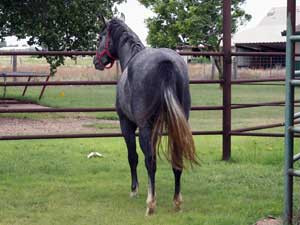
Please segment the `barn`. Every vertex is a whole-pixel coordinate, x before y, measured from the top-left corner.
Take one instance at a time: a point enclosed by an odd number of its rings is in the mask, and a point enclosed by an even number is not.
[[[286,17],[287,11],[286,7],[275,7],[277,8],[272,8],[256,27],[242,31],[236,34],[233,38],[233,46],[236,52],[285,52],[286,38],[283,34],[286,28]],[[237,67],[262,68],[285,67],[285,56],[245,56],[243,57],[237,57]],[[296,22],[298,30],[300,30],[300,8],[298,5],[297,9]],[[296,48],[296,52],[300,52],[299,44]]]

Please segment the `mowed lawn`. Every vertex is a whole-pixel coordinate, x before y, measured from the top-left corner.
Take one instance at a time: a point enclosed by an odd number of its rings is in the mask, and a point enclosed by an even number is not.
[[[195,137],[198,154],[201,160],[201,166],[185,171],[182,180],[182,191],[184,200],[183,211],[179,213],[175,213],[172,208],[173,185],[173,176],[169,165],[162,159],[158,161],[157,180],[157,214],[148,218],[144,216],[147,187],[147,178],[143,160],[143,156],[139,150],[140,162],[138,168],[140,181],[139,196],[133,199],[129,199],[130,184],[129,167],[127,163],[127,155],[123,140],[119,138],[34,141],[1,142],[0,173],[0,225],[20,224],[24,225],[41,224],[108,224],[159,224],[163,225],[172,224],[235,225],[252,224],[260,218],[270,215],[281,216],[282,212],[283,190],[283,166],[282,139],[233,138],[233,159],[228,162],[221,162],[221,139],[217,137]],[[87,159],[87,154],[91,151],[97,151],[103,154],[104,158]]]
[[[166,225],[170,224],[195,225],[249,225],[268,215],[278,217],[282,216],[283,204],[283,138],[233,137],[232,144],[232,159],[228,162],[221,161],[222,141],[221,136],[195,136],[197,151],[201,165],[185,171],[182,180],[182,190],[184,202],[182,213],[175,213],[172,208],[172,200],[174,185],[172,172],[168,163],[163,159],[158,160],[157,179],[157,213],[151,217],[144,217],[147,188],[147,178],[141,151],[139,149],[139,173],[140,185],[139,196],[133,199],[129,199],[130,183],[130,176],[125,145],[121,138],[56,140],[0,141],[1,156],[0,161],[0,225],[21,224],[83,224],[157,224]],[[47,89],[41,104],[56,107],[113,107],[115,99],[115,87],[84,87],[80,88],[52,87]],[[283,121],[283,107],[263,107],[255,109],[233,111],[233,128],[238,128]],[[233,91],[233,103],[249,103],[284,100],[284,87],[234,86]],[[193,105],[222,105],[222,92],[217,85],[191,85]],[[222,126],[221,112],[191,112],[191,121],[192,130],[220,130]],[[65,114],[15,114],[10,116],[35,118],[61,116]],[[116,119],[115,113],[91,113],[87,115],[98,118]],[[97,151],[103,154],[103,158],[86,159],[87,154],[92,151]],[[28,99],[37,99],[38,88],[29,88]],[[8,88],[8,97],[18,97],[20,90]],[[284,129],[274,129],[278,132]]]

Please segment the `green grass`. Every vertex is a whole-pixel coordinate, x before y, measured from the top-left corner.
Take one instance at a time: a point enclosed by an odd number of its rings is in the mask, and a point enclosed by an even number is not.
[[[171,224],[194,225],[253,225],[258,219],[271,215],[278,217],[282,216],[283,198],[283,139],[238,137],[232,137],[232,159],[228,162],[221,162],[221,138],[214,136],[195,137],[198,154],[201,160],[201,166],[185,172],[182,179],[183,187],[184,208],[182,213],[174,213],[172,209],[173,177],[170,167],[164,160],[159,160],[157,175],[157,214],[148,218],[144,217],[147,185],[147,178],[142,155],[139,149],[140,161],[139,167],[140,189],[139,198],[129,199],[130,177],[126,150],[123,140],[119,138],[105,139],[95,139],[11,141],[0,142],[1,155],[0,160],[0,225],[20,224],[24,225],[41,224],[83,224],[149,224],[166,225]],[[53,107],[113,107],[115,100],[115,86],[110,86],[96,87],[48,87],[40,104]],[[233,110],[232,129],[283,121],[283,107],[261,107],[257,108]],[[284,100],[284,87],[234,86],[232,91],[233,103],[252,103]],[[191,85],[192,101],[193,105],[222,105],[222,90],[216,85]],[[194,130],[220,130],[222,126],[222,111],[208,111],[206,112],[191,112],[190,122]],[[1,114],[0,117],[50,118],[78,116],[78,114],[26,114]],[[87,113],[83,115],[102,119],[117,119],[116,113]],[[41,88],[29,87],[26,99],[36,101]],[[23,99],[20,95],[21,88],[8,88],[8,97]],[[104,158],[87,160],[86,155],[93,150],[104,154]],[[113,126],[95,124],[91,126],[105,131]],[[279,128],[273,131],[283,131]]]
[[[139,149],[140,161],[138,168],[140,183],[140,189],[139,196],[134,199],[129,199],[130,181],[129,168],[127,161],[125,145],[122,139],[87,139],[65,140],[0,142],[1,155],[0,162],[0,225],[17,224],[27,225],[38,224],[102,224],[157,224],[166,225],[171,224],[231,225],[252,224],[260,218],[270,215],[281,216],[282,210],[283,176],[282,139],[233,138],[233,158],[228,162],[221,162],[221,139],[216,137],[196,137],[196,142],[198,153],[201,160],[201,166],[184,172],[182,180],[182,189],[184,200],[183,212],[176,213],[172,210],[173,176],[170,167],[164,159],[158,160],[157,181],[157,214],[148,218],[144,216],[147,185],[147,178],[143,160],[143,156]],[[105,158],[87,159],[86,155],[91,151],[97,151],[103,154]]]
[[[89,127],[91,127],[99,129],[103,129],[101,130],[106,129],[104,130],[109,129],[118,128],[117,124],[113,124],[109,123],[105,124],[106,123],[99,123],[97,124],[89,124],[84,126]]]

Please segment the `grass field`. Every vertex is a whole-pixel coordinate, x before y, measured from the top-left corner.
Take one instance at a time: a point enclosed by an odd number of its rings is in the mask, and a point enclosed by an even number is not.
[[[130,181],[129,170],[127,163],[125,146],[122,139],[90,139],[35,141],[1,142],[0,175],[0,225],[20,224],[24,225],[41,224],[141,224],[176,224],[231,225],[252,224],[260,218],[270,215],[281,216],[282,210],[283,190],[282,139],[233,138],[233,159],[228,163],[220,161],[220,147],[221,139],[214,137],[196,137],[196,141],[198,153],[201,160],[201,166],[185,172],[182,179],[184,204],[182,213],[174,213],[172,209],[173,178],[170,166],[163,160],[159,160],[157,176],[157,214],[149,218],[144,217],[147,182],[146,174],[140,149],[139,175],[140,179],[140,195],[135,199],[129,199]],[[100,151],[105,158],[87,160],[86,155],[91,151]]]
[[[57,140],[5,141],[0,142],[1,155],[0,160],[0,225],[33,225],[93,224],[106,225],[116,224],[199,225],[252,225],[258,220],[269,215],[281,218],[283,205],[283,139],[238,137],[232,137],[232,159],[228,162],[221,161],[221,136],[197,136],[195,139],[201,166],[185,171],[182,180],[182,189],[184,201],[183,212],[177,213],[172,211],[173,177],[170,167],[164,159],[159,160],[157,175],[157,214],[152,217],[144,217],[147,188],[147,178],[143,160],[143,155],[139,149],[139,168],[140,190],[139,196],[134,199],[129,199],[130,177],[125,145],[122,138]],[[103,86],[101,87],[48,87],[40,104],[53,107],[113,107],[115,100],[115,86]],[[246,109],[233,110],[233,129],[283,121],[283,107],[261,107],[244,110]],[[234,86],[232,91],[233,103],[252,103],[284,100],[284,88],[280,86]],[[222,92],[217,85],[191,85],[192,105],[222,105]],[[222,126],[221,112],[192,112],[190,122],[193,130],[220,130]],[[1,114],[0,117],[14,117],[35,119],[50,118],[78,117],[78,114],[56,114]],[[100,119],[118,119],[114,113],[86,113],[79,116],[92,117]],[[36,101],[40,89],[29,87],[26,99]],[[7,97],[20,98],[21,88],[8,88]],[[86,155],[92,151],[101,152],[105,158],[87,159]],[[283,132],[282,127],[270,131]],[[299,193],[295,195],[300,199]],[[98,128],[104,131],[103,127]]]

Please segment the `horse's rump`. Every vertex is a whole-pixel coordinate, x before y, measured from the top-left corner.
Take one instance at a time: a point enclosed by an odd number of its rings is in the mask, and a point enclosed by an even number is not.
[[[159,154],[159,150],[162,143],[161,138],[164,132],[167,132],[167,142],[164,154],[173,167],[181,170],[184,166],[184,160],[188,160],[192,163],[197,163],[194,143],[190,127],[188,123],[188,113],[190,105],[190,101],[188,104],[183,104],[185,96],[189,98],[189,91],[188,87],[183,80],[183,76],[180,71],[172,61],[165,60],[158,65],[158,73],[161,79],[160,88],[160,94],[159,99],[153,99],[153,112],[155,112],[153,119],[154,125],[153,123],[152,137],[151,141],[154,152]]]

